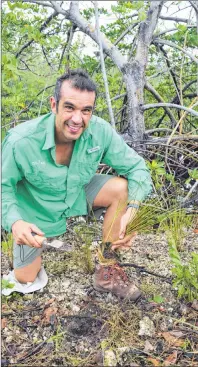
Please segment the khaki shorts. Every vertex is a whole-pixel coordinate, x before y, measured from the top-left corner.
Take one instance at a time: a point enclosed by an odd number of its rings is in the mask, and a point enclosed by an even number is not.
[[[92,209],[93,204],[94,200],[98,193],[107,181],[113,178],[115,176],[110,175],[100,174],[96,174],[92,179],[89,184],[88,184],[84,187],[85,189],[86,196],[87,200],[88,212],[89,215],[94,215],[94,217],[98,219],[102,213],[105,208],[96,208]],[[24,267],[30,264],[34,261],[36,257],[40,256],[43,250],[42,248],[37,249],[26,245],[17,245],[14,241],[13,248],[13,265],[14,269]]]

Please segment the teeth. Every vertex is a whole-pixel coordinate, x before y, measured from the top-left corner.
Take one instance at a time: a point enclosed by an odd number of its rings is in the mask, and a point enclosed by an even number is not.
[[[74,131],[78,131],[81,127],[82,126],[77,127],[71,126],[69,126],[70,129]]]

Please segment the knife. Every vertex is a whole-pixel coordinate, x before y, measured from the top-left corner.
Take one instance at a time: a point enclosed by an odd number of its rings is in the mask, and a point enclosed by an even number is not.
[[[48,242],[47,238],[43,236],[37,235],[36,233],[32,232],[32,236],[34,236],[37,242],[43,246],[48,246],[58,249],[64,245],[65,243],[65,242],[55,239],[56,240],[52,240],[52,242]]]

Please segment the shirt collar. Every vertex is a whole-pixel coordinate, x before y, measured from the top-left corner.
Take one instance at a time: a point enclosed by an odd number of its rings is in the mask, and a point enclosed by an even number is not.
[[[90,135],[93,135],[91,126],[92,124],[91,125],[92,117],[89,122],[88,128],[83,132],[82,137],[84,140],[87,140]]]
[[[42,150],[46,150],[51,148],[55,146],[55,115],[53,113],[49,113],[48,116],[46,123],[46,133],[45,142],[42,148]]]

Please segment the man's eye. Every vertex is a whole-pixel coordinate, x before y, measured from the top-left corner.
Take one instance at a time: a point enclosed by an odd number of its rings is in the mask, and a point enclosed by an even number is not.
[[[90,114],[91,112],[91,110],[89,109],[84,109],[83,112],[85,114]]]
[[[70,111],[74,109],[73,108],[72,106],[65,106],[65,109]]]

